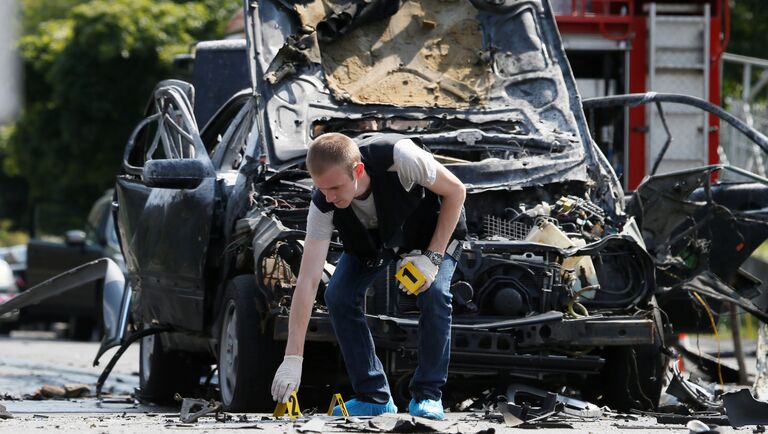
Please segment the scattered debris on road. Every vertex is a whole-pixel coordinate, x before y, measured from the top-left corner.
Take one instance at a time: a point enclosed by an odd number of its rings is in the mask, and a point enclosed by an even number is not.
[[[214,400],[208,400],[192,398],[182,398],[179,394],[175,394],[175,399],[181,402],[180,418],[183,423],[195,423],[200,417],[214,413],[217,421],[219,420],[219,414],[222,409],[222,403]]]
[[[90,396],[90,389],[88,385],[84,384],[66,384],[62,386],[58,386],[47,384],[45,384],[30,394],[23,398],[33,400],[56,399],[79,398]]]

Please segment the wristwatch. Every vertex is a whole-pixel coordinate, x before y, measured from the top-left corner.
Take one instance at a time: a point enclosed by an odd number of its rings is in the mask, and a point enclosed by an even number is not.
[[[423,255],[427,257],[435,266],[439,267],[442,263],[444,258],[442,254],[428,250],[424,250],[426,251],[423,251]]]

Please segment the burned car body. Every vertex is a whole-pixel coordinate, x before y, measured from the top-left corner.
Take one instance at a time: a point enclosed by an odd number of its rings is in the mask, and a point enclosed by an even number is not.
[[[469,234],[452,284],[454,318],[447,402],[514,381],[573,386],[587,396],[623,408],[653,408],[658,400],[665,361],[663,316],[657,306],[657,271],[635,218],[625,211],[623,193],[612,169],[590,138],[578,96],[548,2],[542,0],[359,2],[293,2],[277,1],[245,2],[253,88],[235,95],[200,131],[193,115],[194,88],[182,82],[159,83],[146,117],[130,137],[116,185],[116,219],[133,295],[132,314],[136,329],[163,328],[163,333],[141,339],[141,387],[144,398],[159,401],[194,387],[215,362],[223,401],[228,410],[270,408],[269,386],[286,338],[291,295],[299,267],[312,183],[302,163],[308,143],[319,134],[335,130],[359,139],[385,133],[417,135],[434,156],[466,184],[468,195],[465,206]],[[368,291],[365,311],[397,400],[405,399],[407,380],[415,367],[417,318],[415,299],[396,290],[393,268]],[[346,386],[339,352],[329,351],[335,340],[323,301],[323,289],[342,247],[333,242],[309,327],[302,394],[326,393]]]

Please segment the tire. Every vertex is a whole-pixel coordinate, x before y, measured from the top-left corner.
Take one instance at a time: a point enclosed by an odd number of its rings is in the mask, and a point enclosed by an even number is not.
[[[10,335],[11,331],[15,330],[16,326],[16,322],[0,322],[0,335]]]
[[[207,365],[197,360],[191,355],[176,351],[168,351],[163,348],[162,340],[159,334],[155,334],[140,339],[140,363],[139,372],[140,388],[138,396],[141,400],[158,404],[174,404],[174,394],[178,393],[184,397],[192,397],[199,385],[201,376],[205,374],[209,369]]]
[[[221,400],[226,411],[250,411],[263,412],[273,410],[274,406],[270,391],[272,378],[277,367],[275,345],[271,333],[271,328],[262,332],[261,313],[257,306],[259,299],[254,277],[249,275],[234,277],[228,284],[217,322],[219,331],[218,354],[219,367],[218,371]]]

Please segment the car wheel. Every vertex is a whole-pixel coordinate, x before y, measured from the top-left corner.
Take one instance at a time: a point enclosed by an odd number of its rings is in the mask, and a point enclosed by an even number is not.
[[[174,402],[174,396],[177,392],[184,397],[190,397],[199,385],[201,376],[210,368],[190,355],[175,351],[168,351],[163,348],[162,340],[158,334],[143,337],[140,341],[140,355],[139,378],[140,382],[139,399],[159,404],[170,404]]]
[[[229,282],[223,301],[218,321],[219,339],[219,349],[218,353],[219,367],[218,372],[222,403],[226,411],[270,411],[274,405],[270,391],[272,377],[276,369],[274,343],[270,331],[262,331],[261,315],[257,305],[257,290],[253,276],[244,275],[236,277]]]
[[[16,324],[15,323],[5,322],[0,322],[0,335],[10,335],[11,331],[15,329]]]

